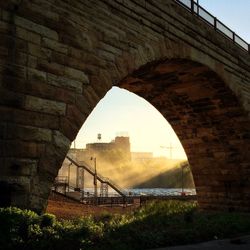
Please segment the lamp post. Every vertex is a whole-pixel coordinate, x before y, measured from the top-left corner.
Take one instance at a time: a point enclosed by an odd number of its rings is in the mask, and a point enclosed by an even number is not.
[[[182,169],[181,173],[182,171],[181,179],[182,177],[182,190],[181,195],[184,196],[185,195],[184,188],[184,166],[182,163],[181,167]]]
[[[70,168],[72,164],[72,163],[71,161],[68,165],[68,191],[69,193],[70,185],[70,175],[71,173],[70,172],[71,168]]]
[[[96,161],[96,157],[91,157],[91,160],[95,161],[94,162],[94,177],[93,181],[94,187],[94,197],[97,198],[97,174]]]
[[[187,195],[186,194],[184,190],[184,168],[187,168],[188,166],[188,164],[184,163],[182,163],[181,166],[181,176],[182,188],[181,195],[183,196]]]

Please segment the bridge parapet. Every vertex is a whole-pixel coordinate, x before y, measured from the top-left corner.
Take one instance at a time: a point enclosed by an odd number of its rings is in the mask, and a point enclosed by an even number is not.
[[[212,26],[215,30],[219,32],[228,38],[234,43],[240,47],[247,52],[250,53],[250,44],[248,43],[228,27],[211,14],[205,9],[203,7],[193,0],[175,0],[176,2],[180,4],[192,13],[196,15],[206,22],[208,25]]]

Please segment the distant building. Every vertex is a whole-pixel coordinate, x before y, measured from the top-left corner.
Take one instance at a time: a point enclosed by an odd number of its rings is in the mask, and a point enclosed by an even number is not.
[[[86,144],[85,154],[92,155],[97,155],[100,157],[101,157],[105,158],[105,154],[111,154],[109,155],[115,154],[119,155],[121,158],[120,160],[130,161],[131,160],[130,143],[129,137],[121,136],[116,136],[114,140],[109,143],[97,142],[99,143],[90,143]]]
[[[90,143],[86,144],[86,148],[84,149],[79,149],[71,148],[68,153],[68,156],[78,161],[82,161],[89,162],[89,161],[91,157],[95,157],[102,158],[107,160],[107,155],[112,159],[116,159],[116,158],[121,161],[131,161],[130,142],[129,137],[127,136],[116,136],[115,139],[108,143],[102,142]],[[115,157],[111,158],[113,157],[111,156],[117,156]]]

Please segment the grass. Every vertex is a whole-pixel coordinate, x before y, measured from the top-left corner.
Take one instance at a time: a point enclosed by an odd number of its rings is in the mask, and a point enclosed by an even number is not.
[[[117,215],[105,213],[97,217],[90,217],[78,218],[74,220],[58,220],[54,215],[46,214],[40,216],[33,212],[28,210],[23,210],[13,207],[0,209],[0,243],[1,249],[10,250],[14,249],[27,250],[31,249],[38,250],[61,250],[65,249],[76,250],[102,250],[100,249],[125,250],[148,249],[166,246],[177,245],[192,243],[214,239],[218,239],[250,233],[250,214],[230,213],[221,212],[213,213],[198,212],[196,203],[172,201],[162,201],[160,202],[152,202],[130,214],[124,215]]]

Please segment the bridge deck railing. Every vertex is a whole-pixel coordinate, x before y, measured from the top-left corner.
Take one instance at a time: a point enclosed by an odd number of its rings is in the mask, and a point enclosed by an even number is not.
[[[215,30],[231,40],[238,46],[249,53],[250,55],[250,44],[249,44],[228,27],[202,7],[196,2],[193,0],[175,0],[175,2],[176,2],[185,8],[192,13],[198,16],[199,17],[208,24],[214,28],[214,30]]]

